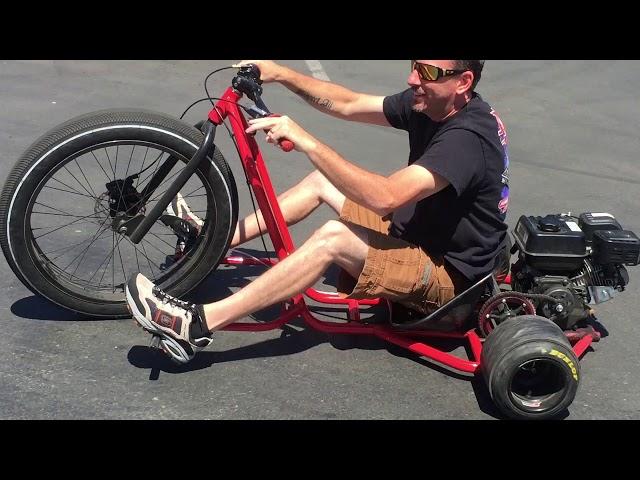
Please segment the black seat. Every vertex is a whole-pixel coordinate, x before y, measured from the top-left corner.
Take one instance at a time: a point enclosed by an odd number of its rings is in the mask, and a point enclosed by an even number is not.
[[[408,330],[461,331],[483,294],[488,291],[492,291],[494,282],[493,273],[486,276],[437,310],[426,316],[395,303],[393,305],[391,315],[391,322],[392,326]],[[403,318],[399,323],[396,319],[397,317]]]
[[[487,275],[437,310],[426,316],[397,303],[392,303],[391,320],[391,325],[406,330],[433,330],[450,332],[463,330],[466,323],[469,319],[483,294],[488,293],[492,295],[499,293],[499,285],[509,273],[512,243],[509,233],[507,235],[504,246],[496,257],[493,272]]]

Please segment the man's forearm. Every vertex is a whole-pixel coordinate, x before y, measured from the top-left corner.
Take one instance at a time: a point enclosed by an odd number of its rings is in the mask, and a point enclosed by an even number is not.
[[[277,80],[290,90],[298,95],[313,107],[322,112],[340,118],[346,118],[345,107],[357,99],[358,94],[339,85],[317,79],[300,73],[284,66]]]

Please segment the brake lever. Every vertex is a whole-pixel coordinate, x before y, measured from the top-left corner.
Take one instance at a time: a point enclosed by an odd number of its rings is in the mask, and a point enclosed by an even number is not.
[[[259,118],[264,118],[269,116],[270,112],[261,109],[255,105],[253,105],[249,107],[244,110],[254,119]]]

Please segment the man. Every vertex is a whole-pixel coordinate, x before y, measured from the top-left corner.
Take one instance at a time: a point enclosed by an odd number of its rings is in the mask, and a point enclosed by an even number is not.
[[[258,65],[264,83],[279,82],[316,108],[338,118],[403,129],[409,132],[410,153],[408,165],[387,177],[372,173],[351,163],[286,117],[251,120],[247,132],[267,131],[267,142],[277,144],[280,139],[291,139],[297,151],[305,153],[317,170],[278,199],[286,221],[290,226],[303,219],[324,202],[341,216],[319,228],[304,245],[242,290],[221,301],[205,305],[190,305],[166,295],[140,274],[128,281],[127,300],[136,320],[147,330],[162,337],[164,345],[177,360],[186,362],[211,342],[212,333],[247,315],[298,294],[314,284],[334,262],[353,278],[356,286],[344,292],[346,297],[357,299],[383,297],[423,314],[430,313],[491,271],[507,236],[505,220],[508,202],[508,166],[507,137],[501,120],[474,90],[481,76],[484,60],[412,60],[406,91],[387,97],[362,94],[299,73],[270,61],[249,61]],[[265,227],[261,214],[240,221],[232,242],[232,248],[257,236]]]

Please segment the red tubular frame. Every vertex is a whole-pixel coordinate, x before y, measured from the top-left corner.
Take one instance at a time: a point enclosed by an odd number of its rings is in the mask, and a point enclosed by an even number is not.
[[[281,316],[270,322],[262,323],[237,322],[226,327],[227,331],[265,331],[279,328],[295,318],[301,317],[313,328],[326,333],[357,334],[373,335],[411,351],[430,360],[464,373],[474,374],[479,366],[482,348],[481,340],[474,330],[463,333],[449,333],[434,331],[402,331],[387,325],[363,323],[360,318],[360,307],[380,304],[382,299],[364,300],[351,300],[343,299],[336,293],[308,289],[304,295],[297,295],[283,304]],[[245,129],[249,126],[237,103],[243,95],[230,87],[209,113],[209,120],[219,126],[228,117],[237,142],[238,150],[251,187],[264,218],[277,258],[248,259],[243,257],[233,256],[227,257],[222,263],[233,265],[274,265],[294,252],[295,248],[281,210],[261,152],[254,137],[246,134]],[[318,302],[326,304],[347,305],[348,322],[344,323],[322,321],[313,315],[304,301],[305,295]],[[466,340],[470,347],[470,360],[466,360],[432,347],[418,340],[421,337]],[[578,358],[584,353],[594,339],[590,336],[586,336],[576,343],[574,350]]]

